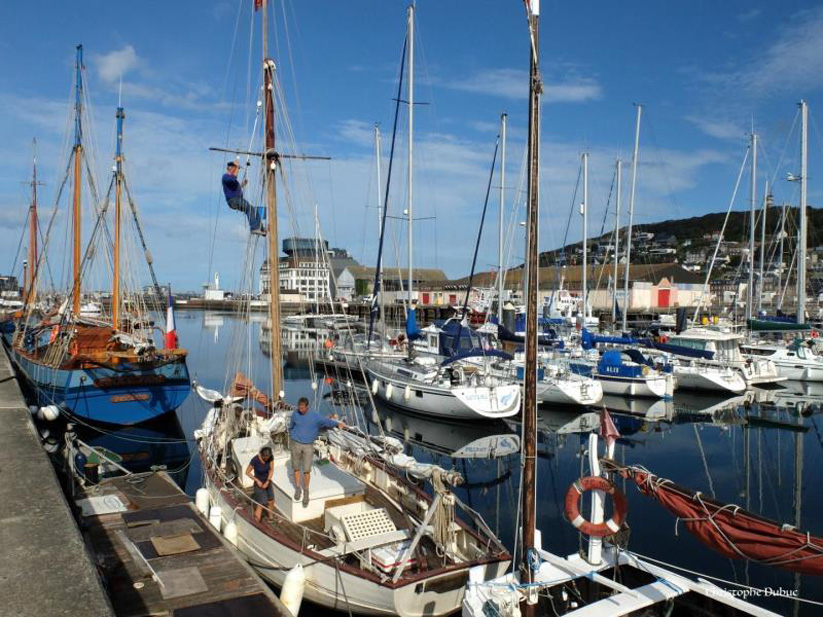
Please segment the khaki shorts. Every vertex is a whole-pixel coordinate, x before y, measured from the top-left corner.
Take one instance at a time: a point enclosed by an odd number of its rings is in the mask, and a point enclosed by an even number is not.
[[[291,461],[293,471],[300,471],[307,473],[311,471],[314,453],[313,444],[305,444],[292,440],[290,445]]]

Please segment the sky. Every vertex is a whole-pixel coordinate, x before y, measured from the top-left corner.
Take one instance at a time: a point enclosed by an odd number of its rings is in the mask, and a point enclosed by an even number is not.
[[[541,146],[541,250],[548,250],[568,241],[579,241],[582,221],[575,203],[583,199],[578,180],[581,152],[590,152],[589,232],[594,237],[614,225],[615,196],[610,194],[616,157],[623,159],[623,226],[629,198],[635,103],[643,105],[634,221],[640,223],[724,211],[729,205],[753,127],[759,137],[757,194],[772,180],[776,202],[797,201],[796,184],[784,181],[786,173],[799,173],[798,100],[810,101],[809,204],[820,202],[823,149],[818,128],[823,101],[823,7],[813,2],[568,3],[542,1],[540,24],[541,69],[544,82]],[[208,148],[259,149],[253,126],[261,76],[260,13],[252,13],[253,0],[156,2],[46,1],[0,4],[0,94],[3,167],[0,171],[0,272],[21,271],[17,250],[29,198],[33,137],[37,139],[40,217],[47,223],[64,172],[75,46],[83,43],[92,120],[87,132],[97,183],[108,186],[114,147],[114,115],[119,99],[126,110],[125,149],[127,175],[160,280],[179,290],[196,290],[217,271],[226,289],[257,288],[243,268],[250,249],[242,215],[225,207],[219,179],[228,156]],[[401,53],[406,32],[407,2],[399,0],[270,0],[269,54],[275,61],[283,98],[278,101],[278,150],[332,158],[288,164],[286,184],[280,187],[280,236],[320,234],[367,266],[376,263],[378,230],[377,189],[373,126],[378,123],[382,134],[382,181],[386,179]],[[522,252],[522,179],[527,117],[529,43],[525,13],[521,0],[418,0],[416,7],[413,182],[414,265],[440,268],[455,279],[470,269],[502,113],[508,114],[505,208],[508,263],[516,264]],[[406,267],[407,227],[401,219],[408,206],[407,105],[401,105],[389,208],[385,263]],[[500,178],[497,161],[477,268],[496,267]],[[55,278],[64,270],[65,197],[58,205],[49,255]],[[746,168],[732,208],[748,209],[749,182]],[[253,164],[246,196],[259,204],[259,181]],[[261,242],[253,254],[258,265],[263,253]],[[87,215],[84,237],[89,237],[92,215]]]

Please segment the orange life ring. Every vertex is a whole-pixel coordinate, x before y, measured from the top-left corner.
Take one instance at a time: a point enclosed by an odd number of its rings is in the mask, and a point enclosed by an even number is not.
[[[811,337],[814,338],[818,338],[819,336],[819,332],[816,330],[812,330],[811,333]]]
[[[661,335],[659,338],[659,342],[664,344],[667,343],[668,343],[668,337],[665,335]]]
[[[597,476],[588,476],[577,480],[570,486],[565,499],[565,515],[568,521],[583,534],[596,537],[604,537],[612,535],[618,532],[626,518],[627,510],[627,502],[624,494],[608,479]],[[583,493],[591,490],[601,490],[611,496],[614,502],[614,512],[612,518],[604,522],[596,524],[586,520],[580,513],[580,498]]]

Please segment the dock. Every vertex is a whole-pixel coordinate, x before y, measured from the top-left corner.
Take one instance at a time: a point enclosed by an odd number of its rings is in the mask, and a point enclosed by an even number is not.
[[[0,547],[0,613],[7,615],[31,615],[45,617],[111,617],[114,612],[79,532],[52,465],[42,446],[5,349],[0,350]]]
[[[215,530],[199,512],[189,498],[164,471],[104,478],[99,484],[78,488],[74,499],[79,511],[80,525],[108,588],[115,613],[118,617],[169,615],[176,617],[253,615],[257,617],[292,617],[290,612],[220,533]]]

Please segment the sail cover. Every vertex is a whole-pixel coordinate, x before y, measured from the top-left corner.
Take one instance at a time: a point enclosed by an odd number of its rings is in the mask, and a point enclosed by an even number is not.
[[[759,516],[735,505],[724,504],[659,477],[642,468],[636,467],[620,467],[612,461],[603,461],[604,466],[635,482],[642,493],[654,497],[671,513],[684,523],[687,529],[710,548],[730,558],[741,558],[807,575],[823,576],[823,539],[798,530],[792,526],[778,523]]]

